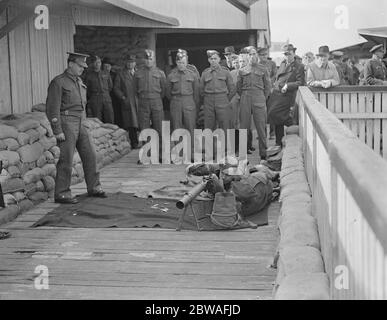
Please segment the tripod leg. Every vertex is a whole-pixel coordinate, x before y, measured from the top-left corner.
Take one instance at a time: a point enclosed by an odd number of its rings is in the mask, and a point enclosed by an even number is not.
[[[197,227],[198,231],[201,231],[201,226],[200,228],[199,222],[196,215],[195,211],[193,207],[192,203],[191,201],[190,206],[192,211]]]
[[[178,221],[178,225],[176,229],[176,231],[181,231],[182,226],[184,219],[187,209],[187,207],[185,207]]]

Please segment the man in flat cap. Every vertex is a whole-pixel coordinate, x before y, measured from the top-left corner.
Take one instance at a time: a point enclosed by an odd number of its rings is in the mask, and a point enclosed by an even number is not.
[[[114,84],[114,92],[116,96],[120,102],[120,115],[122,124],[122,128],[128,131],[131,145],[132,149],[136,149],[139,147],[139,143],[137,134],[139,126],[138,117],[138,108],[136,95],[135,80],[136,55],[130,55],[125,57],[125,65],[122,71],[117,74]]]
[[[328,46],[319,46],[319,51],[316,55],[315,61],[310,64],[307,71],[307,77],[306,81],[308,86],[315,87],[320,87],[325,88],[334,87],[340,85],[340,78],[335,65],[329,61],[330,51]]]
[[[113,83],[109,73],[102,72],[101,67],[102,65],[101,58],[97,56],[93,56],[91,59],[91,67],[86,74],[85,79],[85,83],[87,87],[87,100],[88,116],[97,118],[106,123],[114,123],[114,113],[110,93],[113,88]]]
[[[387,70],[382,60],[384,55],[384,50],[382,44],[373,47],[370,51],[374,55],[371,59],[366,62],[364,70],[364,75],[365,83],[369,85],[386,85],[387,75]]]
[[[50,122],[60,150],[60,156],[57,165],[57,170],[55,182],[55,203],[75,204],[79,201],[72,196],[70,191],[73,157],[76,147],[81,158],[87,186],[88,195],[92,197],[107,197],[101,187],[97,167],[96,154],[87,130],[83,124],[86,117],[85,111],[86,103],[86,87],[83,83],[80,77],[87,66],[86,61],[87,55],[75,53],[69,53],[68,66],[64,73],[56,77],[50,82],[46,104],[46,111],[47,117]]]
[[[342,61],[344,56],[344,53],[341,51],[335,51],[331,53],[333,58],[332,63],[335,65],[339,75],[340,81],[340,85],[348,85],[348,76],[349,78],[348,72],[349,74],[348,66]]]
[[[232,115],[232,111],[230,103],[236,92],[236,89],[231,76],[230,72],[227,68],[220,65],[220,55],[218,51],[214,50],[208,50],[207,54],[210,67],[203,71],[200,82],[200,92],[204,102],[204,124],[206,129],[214,130],[218,127],[225,131],[225,136],[227,136],[227,129],[229,129]]]
[[[225,58],[221,60],[220,65],[229,69],[230,70],[234,69],[233,68],[232,65],[232,61],[231,57],[234,53],[235,55],[235,49],[233,46],[229,46],[224,49],[224,53],[223,54]]]
[[[160,139],[162,135],[161,131],[164,112],[163,111],[163,104],[162,100],[166,93],[166,77],[163,71],[156,67],[156,59],[154,51],[147,49],[145,51],[145,64],[139,68],[135,75],[135,86],[138,99],[138,116],[140,131],[149,128],[152,122],[152,128],[158,132]]]
[[[269,115],[268,115],[270,124],[275,126],[276,145],[282,147],[282,139],[284,135],[284,126],[288,126],[292,125],[292,121],[290,113],[291,108],[294,106],[298,88],[304,84],[304,66],[299,60],[295,59],[296,48],[292,44],[288,44],[283,47],[285,59],[281,64],[277,73],[276,79],[272,93],[268,102],[269,108]]]
[[[250,130],[252,117],[257,130],[259,145],[259,151],[261,159],[266,159],[266,151],[267,147],[266,134],[266,130],[267,114],[266,103],[271,91],[271,81],[269,73],[266,67],[259,63],[259,59],[256,47],[249,47],[249,52],[250,58],[247,66],[239,70],[237,85],[237,92],[240,96],[240,128]]]

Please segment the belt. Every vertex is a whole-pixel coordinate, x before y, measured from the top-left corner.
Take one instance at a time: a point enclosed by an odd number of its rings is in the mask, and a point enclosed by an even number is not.
[[[139,98],[144,99],[156,99],[160,98],[161,100],[161,93],[140,93],[139,96]]]
[[[82,117],[83,113],[83,111],[66,110],[60,112],[61,115],[71,116]]]

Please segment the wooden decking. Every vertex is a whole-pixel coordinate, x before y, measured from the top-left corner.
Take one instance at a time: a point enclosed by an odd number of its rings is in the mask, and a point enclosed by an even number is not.
[[[11,238],[0,241],[0,299],[271,299],[272,285],[275,278],[275,271],[267,267],[272,263],[278,236],[276,227],[279,211],[279,203],[272,203],[269,212],[269,226],[245,230],[214,232],[181,231],[154,229],[81,229],[45,227],[37,228],[28,228],[58,204],[48,201],[21,215],[13,222],[1,227],[13,233]],[[134,192],[168,184],[175,184],[184,177],[183,166],[140,166],[136,164],[138,157],[135,151],[126,157],[102,170],[101,178],[104,189],[109,192]],[[35,268],[40,265],[47,266],[49,274],[49,290],[36,290],[35,285]],[[84,183],[72,187],[74,194],[85,193]]]

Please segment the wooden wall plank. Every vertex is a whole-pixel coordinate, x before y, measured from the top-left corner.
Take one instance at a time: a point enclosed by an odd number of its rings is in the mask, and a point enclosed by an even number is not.
[[[371,148],[373,148],[373,134],[374,130],[373,125],[373,121],[371,120],[364,120],[366,124],[366,144]],[[374,93],[367,93],[366,96],[366,112],[370,114],[372,114],[374,110]]]
[[[10,80],[10,75],[9,70],[10,66],[8,50],[8,37],[3,37],[0,41],[0,84],[1,82],[0,89],[0,113],[4,114],[8,114],[12,113],[11,97]],[[0,16],[0,28],[6,24],[6,12],[4,11]]]
[[[373,130],[374,142],[374,150],[382,156],[381,149],[381,119],[374,119],[373,124],[374,132]],[[374,114],[376,113],[380,113],[382,110],[382,94],[380,93],[375,93],[374,100]]]
[[[387,159],[387,119],[383,119],[382,122],[382,146],[383,158]],[[382,112],[387,112],[387,93],[382,93]]]
[[[361,112],[366,112],[366,93],[359,93],[358,96],[359,102],[358,107],[358,111]],[[363,121],[359,121],[359,139],[363,142],[365,143],[366,141],[366,133],[365,122]]]

